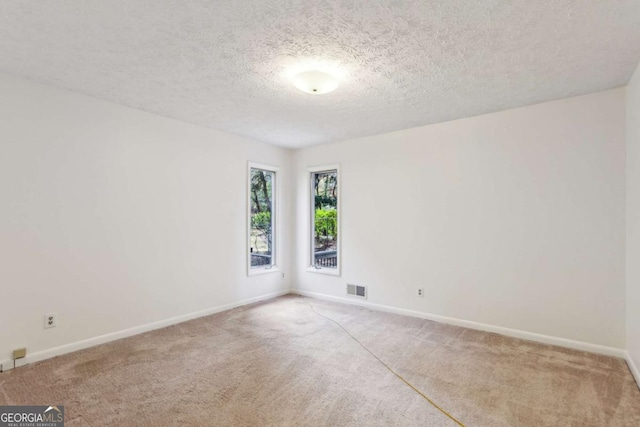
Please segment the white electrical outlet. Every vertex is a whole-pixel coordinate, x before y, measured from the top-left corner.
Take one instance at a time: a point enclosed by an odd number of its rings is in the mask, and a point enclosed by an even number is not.
[[[417,294],[419,297],[423,297],[424,295],[424,289],[422,288],[418,288],[417,290]]]
[[[45,329],[57,327],[57,314],[53,313],[50,314],[48,314],[44,315],[44,327]]]

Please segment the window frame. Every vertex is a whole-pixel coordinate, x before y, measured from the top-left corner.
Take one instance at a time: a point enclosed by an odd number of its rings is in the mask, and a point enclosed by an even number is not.
[[[247,202],[246,219],[247,220],[246,229],[247,234],[246,239],[246,259],[247,275],[251,276],[279,272],[280,268],[279,244],[280,242],[279,234],[280,224],[280,196],[280,178],[279,174],[280,168],[276,166],[249,161],[247,168],[247,175],[246,198]],[[272,263],[268,266],[252,268],[251,262],[251,174],[252,169],[256,169],[273,172],[272,193],[272,213],[271,217],[272,225]]]
[[[341,248],[342,232],[342,204],[341,200],[342,196],[341,185],[342,180],[340,168],[340,164],[330,164],[311,167],[307,168],[308,190],[309,221],[307,233],[309,239],[308,252],[308,266],[306,272],[336,276],[341,276],[342,263],[341,258],[342,252]],[[315,183],[314,176],[319,173],[324,172],[331,172],[336,171],[337,186],[337,235],[337,268],[323,267],[315,265],[315,247],[314,243],[315,233],[315,189],[314,187]]]

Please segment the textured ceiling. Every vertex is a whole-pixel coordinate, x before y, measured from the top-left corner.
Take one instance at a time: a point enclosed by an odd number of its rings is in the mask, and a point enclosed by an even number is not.
[[[439,1],[349,0],[189,0],[0,0],[0,70],[5,72],[192,123],[283,146],[300,147],[408,128],[617,87],[627,83],[640,58],[640,0],[511,0],[443,0]],[[333,69],[342,81],[337,91],[321,96],[308,95],[292,87],[290,74],[312,68]]]

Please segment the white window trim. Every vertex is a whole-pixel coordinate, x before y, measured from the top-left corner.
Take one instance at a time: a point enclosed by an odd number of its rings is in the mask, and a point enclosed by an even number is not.
[[[246,190],[247,202],[246,219],[247,223],[246,230],[247,234],[246,239],[246,256],[247,276],[253,276],[279,272],[280,258],[280,213],[280,191],[281,187],[279,171],[279,167],[260,163],[248,162],[247,171],[247,183]],[[274,220],[272,227],[273,251],[273,263],[270,267],[258,268],[251,268],[251,254],[250,250],[251,246],[251,168],[265,170],[274,172],[275,183],[272,187],[272,197],[273,201],[272,205]]]
[[[342,238],[342,205],[341,201],[342,193],[341,188],[342,178],[339,163],[311,167],[307,168],[307,178],[308,182],[307,189],[307,193],[309,212],[309,221],[307,234],[309,239],[307,260],[308,264],[306,271],[312,273],[336,276],[341,276],[342,258],[341,242]],[[337,189],[338,193],[337,208],[337,217],[338,215],[337,226],[338,235],[337,244],[337,260],[338,264],[337,268],[326,268],[318,267],[313,265],[314,249],[314,243],[313,234],[315,229],[314,224],[314,211],[315,203],[312,190],[313,182],[311,178],[314,173],[332,170],[337,170]]]

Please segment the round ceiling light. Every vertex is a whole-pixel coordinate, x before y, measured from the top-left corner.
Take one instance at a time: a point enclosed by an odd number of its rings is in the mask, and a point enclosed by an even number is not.
[[[296,75],[292,79],[295,87],[305,92],[312,94],[323,94],[331,92],[338,87],[338,80],[330,74],[319,71],[307,71]]]

